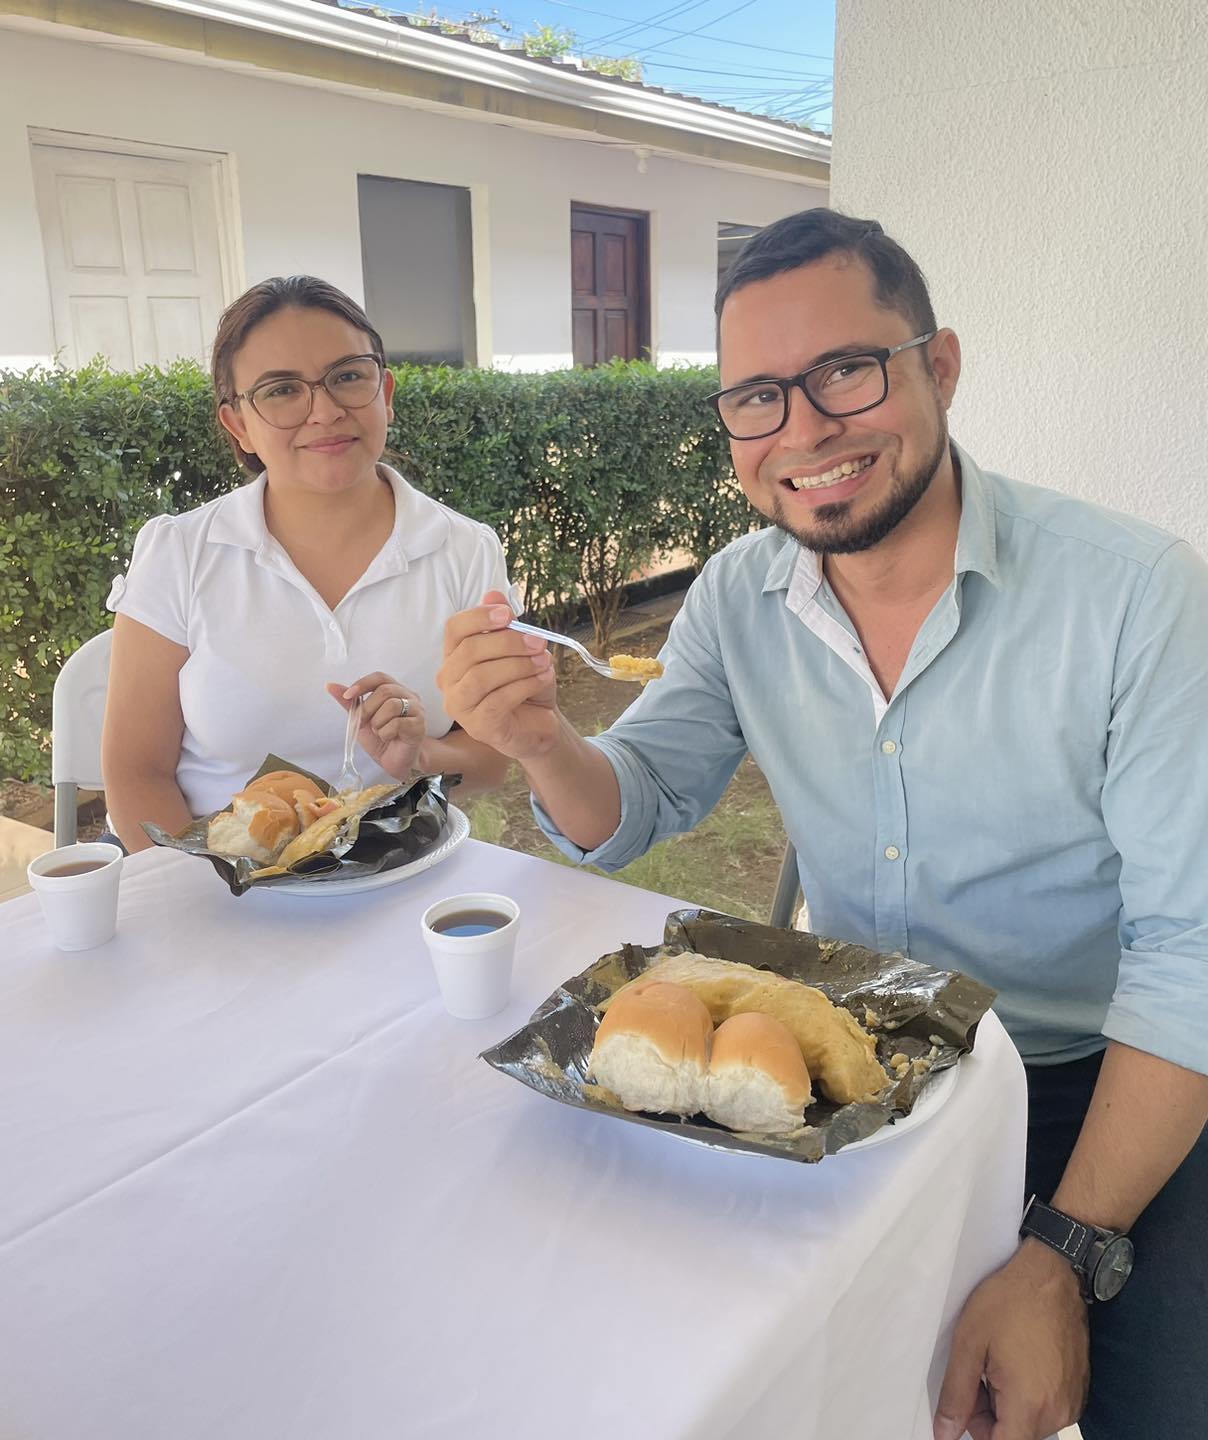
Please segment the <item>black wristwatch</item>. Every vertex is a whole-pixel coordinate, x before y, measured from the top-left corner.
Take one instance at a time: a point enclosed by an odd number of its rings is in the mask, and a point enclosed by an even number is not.
[[[1020,1231],[1021,1235],[1035,1237],[1067,1259],[1078,1276],[1083,1298],[1087,1303],[1110,1300],[1120,1293],[1132,1273],[1135,1257],[1134,1247],[1127,1235],[1083,1223],[1041,1202],[1033,1195],[1026,1206]]]

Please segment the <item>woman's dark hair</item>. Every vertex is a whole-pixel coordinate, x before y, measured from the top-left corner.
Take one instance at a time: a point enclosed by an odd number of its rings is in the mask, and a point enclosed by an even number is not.
[[[235,358],[254,327],[278,311],[288,308],[325,310],[347,321],[370,339],[372,352],[385,364],[385,353],[382,339],[359,304],[331,284],[312,276],[271,277],[251,287],[225,310],[220,319],[212,350],[211,371],[216,409],[233,400],[235,393],[233,370]],[[258,475],[265,467],[258,456],[244,450],[224,427],[223,431],[240,466],[251,475]]]
[[[876,300],[884,308],[897,311],[908,318],[916,335],[938,328],[924,276],[914,259],[895,241],[886,235],[877,221],[854,218],[822,206],[792,214],[764,228],[747,241],[718,286],[715,309],[719,326],[724,301],[744,286],[811,263],[833,253],[847,253],[863,261],[872,273]]]

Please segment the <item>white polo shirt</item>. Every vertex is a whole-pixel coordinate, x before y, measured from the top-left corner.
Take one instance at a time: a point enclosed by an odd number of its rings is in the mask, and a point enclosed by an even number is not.
[[[190,652],[180,674],[180,697],[185,725],[177,780],[193,815],[221,809],[272,752],[332,780],[341,768],[346,712],[324,691],[326,681],[346,683],[381,670],[421,696],[431,736],[443,736],[452,725],[434,677],[442,661],[444,624],[452,614],[478,604],[487,589],[503,590],[519,611],[518,596],[508,580],[501,543],[490,529],[421,494],[391,468],[381,467],[395,494],[395,526],[381,550],[333,611],[306,580],[266,527],[263,504],[266,476],[183,515],[155,517],[140,529],[126,576],[116,578],[107,602],[109,610],[132,617]],[[356,762],[366,784],[390,778],[361,751]]]

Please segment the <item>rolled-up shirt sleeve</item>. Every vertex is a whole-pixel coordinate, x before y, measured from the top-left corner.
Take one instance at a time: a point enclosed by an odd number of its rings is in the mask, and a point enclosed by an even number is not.
[[[150,519],[139,531],[126,575],[115,577],[105,607],[112,612],[129,616],[180,646],[188,646],[188,618],[191,581],[185,548],[173,516],[163,515]]]
[[[1121,956],[1118,983],[1103,1026],[1104,1036],[1208,1075],[1208,744],[1208,566],[1182,541],[1160,556],[1125,622],[1118,649],[1102,806],[1107,829],[1121,857]]]
[[[588,740],[605,754],[616,774],[621,796],[621,818],[615,833],[593,851],[583,851],[562,835],[534,796],[534,816],[547,837],[572,860],[610,870],[620,869],[666,838],[693,828],[716,804],[748,749],[736,714],[720,650],[716,620],[716,570],[710,561],[689,591],[659,657],[665,668],[663,676],[650,684],[606,733]]]

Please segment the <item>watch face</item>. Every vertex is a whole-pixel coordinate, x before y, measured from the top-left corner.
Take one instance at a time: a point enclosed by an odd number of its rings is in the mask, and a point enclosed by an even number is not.
[[[1120,1236],[1108,1242],[1094,1270],[1093,1279],[1093,1292],[1096,1299],[1102,1301],[1110,1300],[1120,1293],[1132,1272],[1134,1263],[1134,1248],[1128,1237]]]

